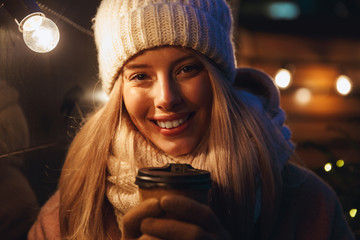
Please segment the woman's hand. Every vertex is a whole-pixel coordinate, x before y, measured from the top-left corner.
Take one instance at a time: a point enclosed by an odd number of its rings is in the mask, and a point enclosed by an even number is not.
[[[149,218],[153,218],[160,217],[164,215],[164,213],[160,206],[159,200],[154,198],[146,200],[142,202],[137,206],[133,208],[127,213],[124,216],[123,222],[122,237],[121,239],[124,240],[147,239],[145,238],[139,238],[144,237],[141,231],[141,225],[143,220]],[[152,238],[147,238],[150,239]]]
[[[166,240],[216,240],[231,240],[230,236],[221,225],[213,212],[209,207],[189,198],[176,195],[166,195],[159,200],[153,199],[148,199],[132,209],[124,216],[123,240],[137,239],[142,240],[148,239],[155,240],[161,239]]]

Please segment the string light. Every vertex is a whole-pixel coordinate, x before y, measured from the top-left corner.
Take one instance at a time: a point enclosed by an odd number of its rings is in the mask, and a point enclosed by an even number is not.
[[[357,214],[357,209],[351,209],[349,212],[350,217],[355,218],[355,217]]]
[[[337,78],[336,83],[336,90],[342,95],[348,95],[350,92],[352,88],[352,84],[350,78],[348,76],[344,75],[341,75]]]
[[[66,23],[70,26],[79,31],[91,37],[93,37],[94,36],[92,31],[88,29],[81,26],[65,16],[62,15],[56,11],[52,9],[37,1],[36,2],[36,3],[42,10],[47,12]]]
[[[330,163],[326,163],[324,167],[324,170],[327,172],[331,171],[332,167],[332,164]]]
[[[50,51],[54,49],[57,45],[59,41],[60,37],[59,29],[53,21],[48,18],[46,18],[44,14],[40,13],[32,13],[23,19],[19,24],[19,29],[23,34],[23,38],[26,45],[32,50],[39,53],[45,53]]]
[[[340,168],[341,167],[343,167],[345,163],[344,160],[340,160],[342,159],[338,160],[337,159],[336,166]]]
[[[287,88],[290,84],[292,79],[292,75],[290,71],[287,69],[283,68],[279,70],[278,70],[275,76],[275,83],[279,88],[283,89]]]
[[[44,15],[38,5],[32,0],[11,0],[5,1],[3,5],[7,11],[11,14],[15,21],[18,25],[19,31],[23,33],[23,38],[26,45],[32,50],[36,52],[43,53],[49,52],[55,48],[59,41],[60,37],[59,30],[55,23]]]

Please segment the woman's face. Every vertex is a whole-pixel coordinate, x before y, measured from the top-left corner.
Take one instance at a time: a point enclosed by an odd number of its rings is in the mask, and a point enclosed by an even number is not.
[[[212,100],[212,90],[208,72],[195,55],[189,50],[172,47],[165,47],[152,50],[148,50],[132,59],[124,65],[123,72],[123,97],[125,105],[130,117],[134,124],[141,133],[155,145],[167,153],[175,156],[189,153],[194,150],[201,140],[208,128],[210,120]]]

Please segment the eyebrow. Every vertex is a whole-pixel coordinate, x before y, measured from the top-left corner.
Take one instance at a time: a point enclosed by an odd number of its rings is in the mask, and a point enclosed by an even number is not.
[[[150,68],[151,66],[147,64],[128,64],[123,68],[124,70],[131,69],[146,68]]]
[[[142,68],[151,68],[151,65],[147,64],[126,64],[128,65],[124,66],[123,70],[130,70]],[[186,59],[196,58],[195,56],[191,54],[188,54],[184,56],[175,60],[171,65],[175,65],[179,63],[188,60]]]

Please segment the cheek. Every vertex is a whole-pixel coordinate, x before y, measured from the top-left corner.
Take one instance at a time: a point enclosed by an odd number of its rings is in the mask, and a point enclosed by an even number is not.
[[[125,87],[124,86],[123,99],[124,103],[127,111],[134,122],[135,122],[139,121],[145,117],[147,110],[146,99],[145,101],[146,96],[139,91],[137,91],[133,89],[129,89]]]
[[[211,86],[210,81],[209,79],[202,79],[198,81],[197,81],[187,88],[187,94],[186,94],[190,102],[191,102],[196,105],[200,108],[204,107],[209,108],[210,105],[211,107],[212,99],[212,90]]]

